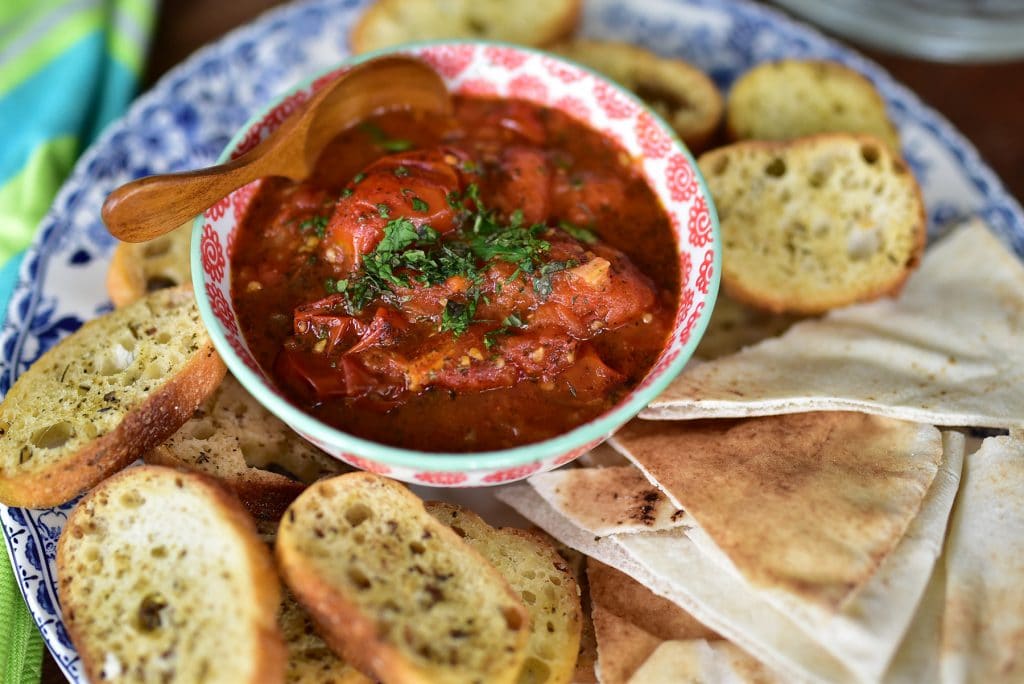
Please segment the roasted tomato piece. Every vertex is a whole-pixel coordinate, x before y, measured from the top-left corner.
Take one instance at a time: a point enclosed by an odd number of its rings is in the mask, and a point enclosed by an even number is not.
[[[547,139],[546,127],[538,109],[523,101],[508,101],[481,99],[464,99],[457,102],[457,117],[460,121],[464,130],[471,133],[476,140],[496,140],[506,142],[521,140],[541,146]]]
[[[294,334],[300,337],[310,336],[316,340],[311,345],[317,353],[331,353],[337,351],[356,353],[373,346],[381,346],[389,344],[409,326],[401,313],[390,307],[378,306],[369,322],[345,314],[345,301],[343,295],[333,295],[315,302],[298,307],[294,314]],[[319,341],[323,341],[321,348],[316,348]]]
[[[503,215],[510,216],[515,210],[520,210],[527,225],[544,222],[549,215],[551,174],[550,164],[544,152],[535,148],[519,147],[510,147],[503,150],[497,166],[489,175],[486,183],[494,205]]]
[[[311,353],[304,350],[285,346],[278,355],[275,364],[275,375],[294,391],[305,397],[321,402],[332,398],[361,397],[373,392],[385,394],[393,388],[389,382],[380,380],[366,370],[358,359],[350,356],[332,357],[325,353]]]
[[[561,172],[555,175],[551,184],[551,213],[561,219],[580,226],[586,226],[615,219],[618,209],[627,204],[622,181],[614,177],[599,173],[586,172],[571,176]]]
[[[614,329],[633,321],[652,311],[656,303],[655,291],[649,280],[618,250],[603,246],[596,246],[588,260],[562,272],[558,278],[553,279],[551,301],[558,302],[572,309],[588,327],[590,337],[606,329]]]
[[[448,202],[449,194],[463,189],[460,167],[466,156],[451,149],[437,148],[387,156],[370,165],[346,189],[347,194],[339,200],[326,228],[326,238],[323,243],[323,257],[330,263],[338,265],[342,272],[351,272],[360,266],[361,256],[373,250],[383,237],[386,224],[395,218],[407,218],[417,227],[428,225],[441,234],[455,228],[456,211]]]
[[[571,389],[572,394],[581,402],[605,402],[612,391],[622,386],[626,379],[623,375],[606,364],[590,344],[581,344],[577,351],[575,362],[559,377],[559,382],[566,382]]]

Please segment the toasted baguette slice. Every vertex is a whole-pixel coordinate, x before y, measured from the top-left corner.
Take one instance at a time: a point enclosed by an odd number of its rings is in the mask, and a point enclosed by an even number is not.
[[[88,322],[41,357],[16,382],[0,406],[0,502],[11,506],[44,507],[62,504],[128,464],[173,434],[221,381],[226,369],[212,346],[190,290],[175,288],[157,292],[127,307]]]
[[[107,292],[116,307],[121,307],[137,300],[146,294],[160,289],[188,284],[190,280],[190,239],[193,225],[189,222],[164,235],[144,243],[119,243],[114,251],[107,275]]]
[[[284,589],[279,620],[287,647],[288,655],[285,681],[291,684],[373,684],[371,680],[336,655],[318,634],[310,617],[290,592]]]
[[[729,93],[726,117],[728,133],[735,139],[786,140],[820,133],[835,132],[858,133],[872,135],[884,141],[894,153],[899,154],[900,144],[897,130],[888,117],[884,101],[871,82],[856,71],[835,62],[820,61],[785,60],[762,64],[746,72],[733,86]]]
[[[904,162],[876,138],[843,134],[824,134],[782,143],[749,141],[713,150],[698,159],[720,217],[723,243],[722,282],[729,294],[742,302],[777,313],[817,314],[837,307],[898,292],[911,270],[918,265],[925,243],[925,213],[919,187]]]
[[[57,552],[58,587],[65,624],[91,682],[281,682],[285,667],[285,648],[276,620],[280,594],[272,558],[241,505],[215,482],[202,476],[153,465],[126,470],[99,485],[75,507],[59,540]]]
[[[307,442],[266,409],[229,374],[217,389],[195,412],[194,416],[168,440],[145,455],[146,462],[199,471],[217,478],[234,491],[254,516],[276,520],[296,496],[315,480],[350,470],[345,464],[327,455]]]
[[[288,658],[285,681],[291,684],[371,684],[371,680],[347,663],[329,648],[319,635],[313,622],[308,613],[298,602],[292,593],[284,586],[278,620],[287,646]],[[258,535],[271,551],[274,547],[279,522],[256,518],[255,522]]]
[[[540,536],[524,530],[510,528],[494,529],[473,512],[452,504],[428,501],[426,508],[428,512],[453,530],[501,572],[515,591],[520,594],[530,614],[530,638],[527,657],[518,680],[519,684],[568,684],[573,679],[580,643],[582,619],[580,591],[569,566],[556,550]]]
[[[284,581],[310,613],[328,645],[364,673],[387,682],[443,683],[468,682],[515,682],[525,660],[529,629],[529,612],[501,574],[451,530],[426,513],[421,501],[403,486],[370,473],[358,472],[323,480],[310,487],[293,502],[282,519],[275,550]]]
[[[719,126],[723,111],[723,98],[714,83],[700,70],[684,61],[662,57],[642,48],[626,43],[578,39],[555,46],[554,51],[601,72],[634,92],[649,105],[671,125],[691,150],[698,153],[707,147]]]
[[[580,0],[523,0],[513,3],[496,0],[378,0],[365,11],[353,28],[350,39],[353,52],[359,53],[417,40],[449,38],[474,38],[504,41],[536,46],[549,44],[571,34],[577,23],[581,6]]]

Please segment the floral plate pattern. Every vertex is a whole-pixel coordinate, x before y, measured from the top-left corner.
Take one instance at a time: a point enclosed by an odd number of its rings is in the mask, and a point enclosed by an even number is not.
[[[189,169],[211,163],[257,107],[306,77],[341,61],[348,55],[347,33],[367,0],[313,0],[280,8],[195,54],[150,90],[84,154],[56,200],[24,262],[0,335],[0,395],[45,350],[90,318],[111,308],[103,284],[113,242],[98,216],[104,196],[120,183],[143,175]],[[978,214],[1024,259],[1024,213],[970,144],[942,118],[874,64],[836,42],[772,10],[740,0],[590,0],[585,6],[582,33],[590,37],[631,41],[689,61],[708,72],[722,89],[754,63],[785,57],[825,58],[842,62],[866,74],[880,90],[900,131],[905,155],[922,186],[929,213],[929,233],[934,238],[958,218]],[[72,682],[86,681],[59,614],[54,565],[57,539],[74,503],[51,509],[33,510],[0,507],[0,523],[21,590],[56,662]]]

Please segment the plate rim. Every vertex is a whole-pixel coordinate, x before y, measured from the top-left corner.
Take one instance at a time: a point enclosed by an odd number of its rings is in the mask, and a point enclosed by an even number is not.
[[[98,138],[82,153],[52,202],[22,262],[0,332],[0,341],[12,336],[16,339],[9,355],[0,351],[0,371],[12,385],[30,327],[11,324],[9,314],[15,307],[15,295],[28,295],[22,306],[28,314],[37,311],[55,245],[68,225],[77,189],[89,183],[88,169],[116,133],[136,127],[143,113],[150,105],[167,100],[176,84],[192,76],[213,57],[232,52],[250,36],[270,32],[310,11],[355,10],[368,0],[305,0],[271,9],[200,48],[165,73],[150,89],[136,97],[127,111],[108,126]],[[972,192],[986,199],[978,211],[992,230],[1020,258],[1024,259],[1024,213],[1019,200],[1010,194],[996,172],[984,161],[974,144],[945,117],[873,60],[858,52],[858,48],[824,34],[821,30],[774,7],[765,6],[748,0],[657,0],[654,4],[701,8],[722,14],[765,22],[788,36],[795,36],[828,50],[827,57],[857,70],[870,79],[880,91],[890,113],[898,113],[897,119],[910,119],[925,129],[949,153],[971,184]],[[55,646],[44,628],[56,620],[61,626],[58,603],[53,604],[56,617],[34,609],[28,599],[30,590],[13,555],[12,509],[24,519],[25,511],[0,505],[0,526],[13,568],[16,582],[47,648],[68,681],[86,682],[84,671],[75,676],[67,669],[78,661],[78,657],[65,663],[54,652]],[[41,560],[45,588],[56,598],[55,583],[45,556]],[[35,538],[38,550],[43,548],[37,524],[23,523],[20,527]],[[63,506],[45,510],[70,510],[74,501]]]

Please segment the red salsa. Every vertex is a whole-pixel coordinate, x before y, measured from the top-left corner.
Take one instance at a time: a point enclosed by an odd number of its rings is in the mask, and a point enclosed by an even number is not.
[[[346,432],[383,443],[427,451],[475,451],[505,448],[553,437],[605,412],[642,379],[659,355],[671,325],[677,288],[676,251],[668,216],[626,153],[611,140],[558,111],[515,100],[456,98],[453,117],[408,111],[384,114],[343,134],[325,150],[312,177],[299,183],[281,179],[266,179],[240,229],[233,259],[233,297],[245,336],[257,358],[299,407]]]

